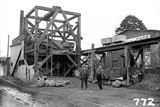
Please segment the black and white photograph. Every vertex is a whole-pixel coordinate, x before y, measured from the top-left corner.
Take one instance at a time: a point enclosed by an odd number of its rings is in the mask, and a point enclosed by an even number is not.
[[[0,0],[0,107],[160,107],[160,0]]]

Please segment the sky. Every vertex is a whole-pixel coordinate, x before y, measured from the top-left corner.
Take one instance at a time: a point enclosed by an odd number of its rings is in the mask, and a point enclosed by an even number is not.
[[[57,6],[59,6],[64,10],[80,13],[81,15],[81,36],[83,37],[82,44],[81,43],[82,50],[91,48],[91,44],[94,43],[96,48],[97,47],[101,47],[101,39],[104,38],[111,37],[115,35],[115,29],[120,26],[121,21],[128,15],[134,15],[141,20],[145,24],[148,29],[153,30],[160,30],[160,0],[0,0],[0,57],[5,56],[7,56],[7,45],[8,35],[10,36],[10,40],[9,44],[11,45],[11,41],[16,37],[19,35],[19,26],[20,10],[23,10],[25,15],[36,5],[48,7]]]

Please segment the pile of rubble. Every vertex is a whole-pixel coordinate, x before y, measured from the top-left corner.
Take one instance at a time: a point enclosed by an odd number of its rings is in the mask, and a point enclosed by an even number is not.
[[[143,78],[142,82],[136,84],[131,86],[130,88],[132,89],[143,90],[158,91],[160,91],[160,74],[148,73],[147,72],[144,76],[144,80]]]
[[[68,80],[49,80],[48,81],[47,76],[41,76],[43,77],[38,77],[38,78],[36,86],[39,87],[62,87],[62,86],[70,84],[70,81]]]

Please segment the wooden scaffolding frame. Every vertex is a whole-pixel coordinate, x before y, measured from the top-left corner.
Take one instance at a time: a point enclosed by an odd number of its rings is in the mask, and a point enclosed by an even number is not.
[[[24,34],[24,56],[26,60],[29,64],[34,64],[34,69],[36,73],[40,73],[38,72],[41,71],[45,74],[51,73],[51,77],[53,75],[53,71],[56,69],[58,70],[62,65],[63,67],[62,72],[64,73],[63,76],[67,76],[72,69],[78,67],[79,64],[80,66],[81,48],[81,14],[79,13],[62,10],[61,7],[55,6],[51,8],[39,6],[35,6],[28,12],[24,18],[24,20],[20,22],[20,30],[21,34]],[[60,59],[64,61],[63,62],[60,66],[58,60],[53,60],[57,58],[62,58]],[[62,46],[67,46],[66,45],[72,48],[65,48]],[[44,65],[45,65],[46,70],[42,69]],[[75,44],[75,50],[73,49]],[[20,16],[23,17],[23,15]]]

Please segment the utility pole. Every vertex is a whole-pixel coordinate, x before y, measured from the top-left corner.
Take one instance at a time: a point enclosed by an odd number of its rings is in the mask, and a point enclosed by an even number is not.
[[[7,47],[7,59],[9,56],[9,36],[8,34],[8,38]]]

